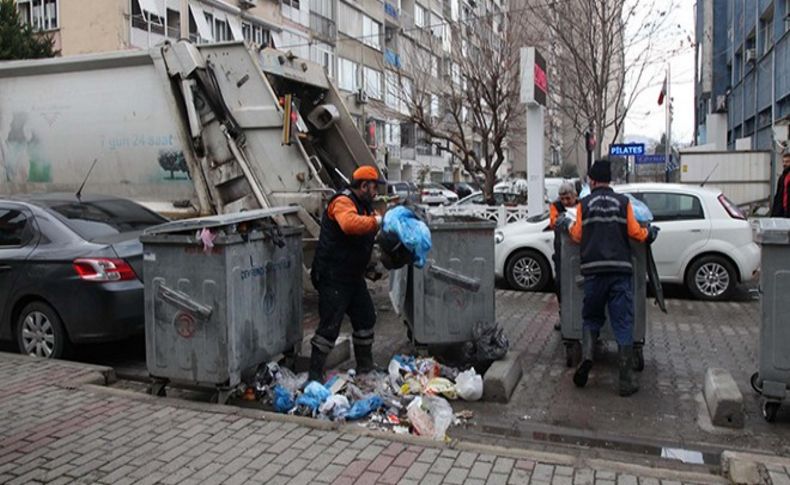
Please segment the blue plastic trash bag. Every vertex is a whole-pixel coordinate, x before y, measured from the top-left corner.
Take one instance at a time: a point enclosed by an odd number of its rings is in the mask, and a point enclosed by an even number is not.
[[[631,194],[625,194],[630,200],[633,209],[634,215],[638,222],[643,223],[653,222],[653,216],[650,210],[645,203],[636,198]]]
[[[427,255],[432,247],[431,235],[430,231],[425,223],[416,217],[413,211],[403,206],[397,206],[387,211],[383,219],[383,232],[394,232],[403,244],[414,255],[414,266],[420,268],[424,267]]]
[[[290,392],[281,385],[276,385],[274,388],[274,396],[273,403],[275,410],[280,413],[286,413],[291,410],[294,406],[293,398]]]
[[[382,398],[376,395],[355,401],[346,415],[346,420],[356,420],[361,419],[367,416],[384,405]]]
[[[296,400],[296,405],[302,405],[307,407],[313,411],[316,411],[319,407],[331,394],[329,390],[317,381],[311,381],[306,387],[302,395],[299,396]]]

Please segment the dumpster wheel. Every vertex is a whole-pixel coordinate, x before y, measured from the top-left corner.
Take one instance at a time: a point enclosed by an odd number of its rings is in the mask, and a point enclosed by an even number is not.
[[[166,397],[167,393],[166,392],[166,387],[169,381],[165,380],[155,379],[151,384],[149,389],[149,393],[153,396],[162,397]]]
[[[750,379],[750,383],[755,392],[759,394],[762,394],[762,387],[760,386],[759,377],[759,372],[754,372],[756,373],[753,373]]]
[[[581,361],[581,342],[573,340],[575,341],[565,341],[566,365],[569,368],[575,367],[576,363]]]
[[[767,422],[772,423],[776,421],[776,419],[780,405],[780,402],[774,401],[769,401],[767,400],[763,402],[762,409],[762,413],[764,418]]]

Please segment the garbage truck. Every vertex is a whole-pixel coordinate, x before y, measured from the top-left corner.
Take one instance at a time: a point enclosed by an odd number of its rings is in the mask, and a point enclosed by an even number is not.
[[[272,48],[257,49],[241,42],[196,45],[184,40],[143,51],[128,51],[51,59],[0,63],[0,194],[65,191],[74,192],[85,182],[85,191],[128,197],[165,214],[208,215],[292,205],[300,210],[277,219],[279,224],[304,226],[306,257],[319,232],[318,219],[328,196],[346,180],[357,166],[377,164],[337,91],[320,65]]]

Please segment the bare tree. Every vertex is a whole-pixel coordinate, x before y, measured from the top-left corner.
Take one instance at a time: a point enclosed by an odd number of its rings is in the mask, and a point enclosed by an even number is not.
[[[552,87],[559,91],[557,109],[571,125],[576,135],[583,139],[583,133],[592,126],[597,140],[595,156],[600,157],[602,144],[615,142],[623,135],[625,119],[635,100],[651,83],[651,67],[666,62],[683,44],[673,44],[680,27],[669,22],[667,12],[676,6],[675,1],[659,2],[652,0],[547,0],[536,1],[522,0],[532,15],[525,16],[531,28],[545,33],[544,42],[551,46],[556,69]]]
[[[507,158],[509,136],[523,126],[525,111],[520,99],[520,78],[519,74],[520,48],[527,45],[527,30],[507,28],[513,22],[522,23],[521,14],[509,11],[490,13],[439,25],[430,25],[418,32],[401,46],[403,64],[397,74],[397,85],[386,88],[396,90],[401,102],[405,119],[418,127],[428,142],[438,145],[442,151],[447,152],[482,184],[486,200],[492,203],[494,186],[498,171]]]

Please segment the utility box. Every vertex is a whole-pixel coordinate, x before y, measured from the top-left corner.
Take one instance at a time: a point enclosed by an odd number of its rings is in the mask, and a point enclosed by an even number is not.
[[[242,372],[298,347],[302,339],[302,227],[277,226],[276,219],[295,212],[297,208],[274,208],[172,222],[147,229],[141,238],[144,246],[145,322],[147,369],[155,381],[152,392],[162,395],[168,381],[219,388],[218,400],[223,403],[229,391],[240,383]]]
[[[447,216],[436,218],[427,224],[431,232],[432,246],[424,268],[409,266],[392,272],[390,282],[390,294],[393,304],[409,328],[410,339],[415,343],[424,345],[461,343],[473,340],[473,328],[476,323],[495,324],[494,231],[497,223],[470,217]]]
[[[780,403],[787,398],[787,391],[790,384],[790,297],[790,223],[790,219],[776,218],[758,219],[754,224],[754,241],[761,245],[761,268],[760,273],[761,317],[759,357],[759,371],[752,376],[752,385],[765,399],[763,406],[764,417],[770,422],[775,420]]]
[[[581,274],[580,265],[580,245],[573,242],[567,232],[561,232],[561,251],[561,334],[566,346],[566,362],[569,367],[575,365],[583,328],[582,310],[584,298],[584,278]],[[634,321],[633,336],[637,370],[641,371],[644,367],[643,347],[645,342],[647,318],[647,259],[646,244],[630,240],[632,250]],[[600,338],[609,341],[615,340],[611,326],[608,319],[601,332]]]

